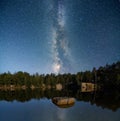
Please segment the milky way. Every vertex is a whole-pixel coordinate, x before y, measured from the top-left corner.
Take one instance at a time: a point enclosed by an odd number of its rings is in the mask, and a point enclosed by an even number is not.
[[[52,29],[52,42],[51,46],[52,44],[51,50],[52,48],[52,56],[53,60],[52,69],[54,73],[62,73],[67,71],[70,67],[71,66],[70,61],[71,55],[69,45],[69,43],[67,39],[66,33],[67,33],[65,29],[65,9],[64,2],[63,0],[59,0],[56,4],[57,4],[57,6],[56,10],[54,10],[54,6],[53,4],[52,13],[53,24]]]

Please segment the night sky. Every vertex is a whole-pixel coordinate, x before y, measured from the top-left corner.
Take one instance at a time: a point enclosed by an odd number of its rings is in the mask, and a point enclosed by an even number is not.
[[[32,74],[37,72],[41,74],[54,73],[76,73],[80,71],[90,70],[94,67],[98,68],[99,66],[103,66],[107,64],[111,64],[120,60],[120,0],[0,0],[0,73],[11,71],[9,72],[14,73],[20,71],[24,71],[28,72]]]

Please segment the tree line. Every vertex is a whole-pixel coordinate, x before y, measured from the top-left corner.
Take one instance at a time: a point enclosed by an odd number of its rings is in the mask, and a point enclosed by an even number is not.
[[[102,66],[97,69],[95,68],[94,67],[92,71],[77,72],[79,73],[73,74],[69,73],[65,74],[59,74],[57,75],[52,73],[50,74],[38,74],[40,73],[32,74],[28,74],[30,73],[20,71],[13,74],[9,72],[5,73],[1,73],[0,76],[0,88],[7,86],[16,86],[14,87],[26,86],[28,88],[32,87],[30,86],[39,87],[37,88],[47,86],[55,87],[55,85],[59,83],[63,85],[63,87],[70,84],[75,84],[79,86],[81,85],[81,82],[89,82],[96,83],[102,87],[112,88],[116,88],[120,87],[120,61],[117,62],[110,65],[106,64],[106,66]]]

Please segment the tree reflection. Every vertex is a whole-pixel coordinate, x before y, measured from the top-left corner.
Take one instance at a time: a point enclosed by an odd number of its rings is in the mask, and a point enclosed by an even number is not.
[[[19,90],[7,91],[3,90],[3,92],[1,89],[0,94],[0,100],[11,101],[11,102],[17,100],[15,101],[23,102],[30,101],[32,99],[37,99],[39,100],[43,98],[52,99],[54,99],[54,97],[72,97],[76,99],[78,101],[90,102],[91,105],[96,104],[96,106],[100,106],[104,109],[105,108],[115,111],[120,108],[120,92],[118,90],[106,91],[87,92],[82,92],[79,90],[75,91],[71,90],[65,90],[59,91],[51,89],[42,90],[38,89],[30,90],[32,89],[28,89],[24,90]]]

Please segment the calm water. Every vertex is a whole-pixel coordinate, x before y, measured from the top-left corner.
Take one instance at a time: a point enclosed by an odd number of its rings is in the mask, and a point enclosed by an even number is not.
[[[39,91],[29,92],[29,94],[25,91],[24,91],[19,94],[20,92],[8,92],[2,91],[4,92],[0,92],[0,121],[120,121],[120,103],[119,96],[115,96],[115,94],[110,94],[96,93],[98,94],[91,93],[69,92],[71,93],[62,92],[46,91],[39,93]],[[66,95],[69,96],[74,96],[75,100],[75,104],[71,107],[67,108],[61,108],[52,103],[52,98],[56,96],[64,96]],[[28,96],[31,95],[31,97]]]

